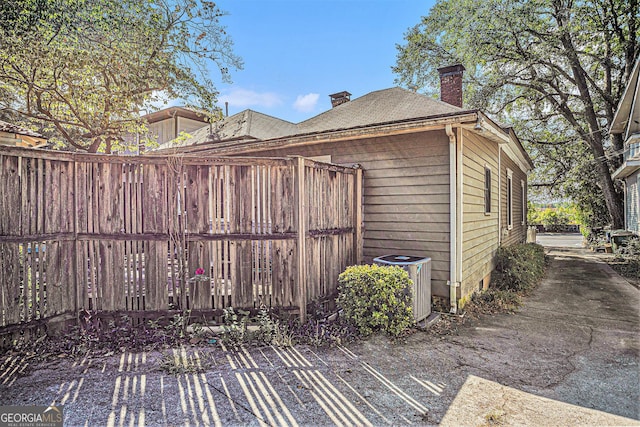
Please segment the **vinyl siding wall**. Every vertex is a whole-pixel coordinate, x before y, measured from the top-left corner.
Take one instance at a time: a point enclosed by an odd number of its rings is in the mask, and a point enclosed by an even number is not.
[[[182,117],[177,117],[177,124],[175,116],[161,121],[150,124],[149,129],[150,134],[155,136],[159,144],[163,144],[176,138],[179,133],[183,131],[187,133],[192,132],[205,126],[207,126],[207,124],[201,121],[191,119]],[[177,125],[177,134],[176,131],[176,123]]]
[[[432,294],[448,298],[449,290],[446,284],[449,274],[449,142],[444,130],[420,133],[328,144],[319,144],[248,153],[250,155],[280,156],[287,155],[299,155],[307,157],[330,156],[333,163],[347,165],[360,164],[364,170],[364,261],[370,264],[375,257],[387,254],[401,254],[432,257]]]
[[[640,172],[636,172],[625,179],[626,187],[626,229],[640,234],[639,218],[640,214]]]
[[[525,192],[524,196],[526,202],[527,180],[527,175],[502,151],[501,158],[501,185],[502,211],[501,220],[502,240],[501,245],[508,246],[526,241],[526,208],[524,214],[524,225],[522,222],[523,204],[523,200],[521,188],[521,182],[524,182],[524,188]],[[507,190],[508,181],[507,179],[509,169],[512,173],[512,203],[513,225],[510,230],[508,226],[508,215]]]
[[[459,295],[463,297],[482,287],[487,286],[491,271],[496,267],[494,257],[498,247],[499,213],[499,207],[498,144],[475,135],[465,130],[462,135],[463,177],[463,233],[462,262],[463,278]],[[484,187],[485,183],[485,167],[491,171],[491,208],[489,213],[485,213]]]

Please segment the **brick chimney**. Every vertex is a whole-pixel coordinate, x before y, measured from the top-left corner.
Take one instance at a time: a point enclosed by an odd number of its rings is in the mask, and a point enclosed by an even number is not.
[[[331,99],[332,106],[333,108],[337,106],[347,102],[350,101],[350,97],[351,95],[350,93],[346,91],[342,91],[334,94],[329,95]]]
[[[437,69],[440,75],[441,91],[441,99],[442,101],[458,107],[462,107],[462,77],[465,70],[464,66],[460,64],[444,67]]]

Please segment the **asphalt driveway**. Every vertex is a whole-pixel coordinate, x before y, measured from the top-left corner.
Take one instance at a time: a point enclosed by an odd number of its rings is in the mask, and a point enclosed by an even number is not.
[[[536,238],[536,243],[549,248],[566,248],[581,249],[583,246],[583,236],[579,233],[537,233]]]
[[[418,331],[402,343],[393,343],[381,336],[346,347],[247,348],[234,351],[217,346],[174,350],[169,353],[124,353],[106,357],[87,357],[81,361],[62,358],[51,364],[31,366],[25,359],[0,358],[0,405],[64,404],[65,425],[394,425],[405,424],[428,425],[640,425],[640,354],[639,323],[640,292],[587,251],[571,248],[555,248],[550,251],[551,260],[548,276],[517,314],[491,316],[467,323],[454,334],[440,337]],[[160,368],[171,356],[205,368],[201,372],[173,375]]]

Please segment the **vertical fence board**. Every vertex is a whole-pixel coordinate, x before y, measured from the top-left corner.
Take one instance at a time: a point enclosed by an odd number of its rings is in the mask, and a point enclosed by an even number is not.
[[[12,243],[0,243],[0,255],[3,261],[0,271],[0,277],[2,280],[1,288],[2,292],[3,324],[8,325],[15,324],[20,322],[20,303],[21,295],[19,283],[20,283],[19,271],[20,267],[20,260],[18,244]]]
[[[59,289],[61,302],[60,307],[60,313],[74,313],[77,311],[76,298],[76,291],[74,270],[75,264],[75,259],[74,255],[75,249],[75,242],[71,241],[63,241],[60,246],[60,252],[62,259],[60,263],[60,285]],[[68,286],[70,282],[73,286]]]
[[[61,219],[59,231],[62,232],[74,232],[75,226],[75,182],[74,163],[69,161],[63,161],[61,167],[60,195],[61,197],[61,210],[60,208]]]
[[[113,271],[112,275],[113,279],[113,301],[112,303],[116,310],[123,310],[126,305],[126,301],[125,294],[126,290],[125,283],[125,241],[111,241],[111,248],[113,264]]]
[[[56,230],[56,224],[58,220],[60,199],[59,190],[59,170],[57,162],[50,160],[44,160],[44,172],[43,191],[45,195],[42,206],[44,211],[43,220],[43,233],[54,233]]]
[[[142,232],[159,233],[166,233],[168,229],[167,194],[167,166],[163,165],[151,164],[149,165],[144,165],[143,172],[144,191],[142,193]]]
[[[6,175],[6,164],[10,156],[0,155],[0,212],[9,212],[6,205],[6,201],[5,194],[9,188],[3,183],[7,182]],[[8,215],[0,215],[0,234],[5,235],[9,234],[7,233],[8,228],[6,224],[9,220]]]
[[[260,305],[298,307],[303,317],[308,302],[336,291],[337,275],[361,253],[362,172],[299,158],[274,160],[222,159],[217,164],[185,157],[104,159],[90,156],[75,161],[76,155],[49,153],[32,157],[25,150],[14,156],[10,149],[0,147],[0,209],[9,213],[0,217],[0,290],[2,301],[2,326],[84,309],[103,310],[167,310],[171,299],[174,308],[215,309],[229,307],[254,308]],[[195,276],[196,268],[203,268],[207,280],[184,281]],[[48,242],[36,237],[43,234],[53,235]]]
[[[19,233],[22,235],[29,234],[30,211],[29,190],[29,167],[30,159],[19,157],[19,171],[21,188],[19,193],[21,200],[21,206],[18,214],[20,217],[20,226]]]
[[[28,231],[24,230],[26,234],[35,235],[37,232],[37,217],[39,209],[37,202],[37,163],[37,159],[28,159],[28,169],[29,193],[28,197],[29,201],[29,210],[28,214],[29,218],[29,226]]]
[[[168,246],[167,242],[155,241],[150,241],[145,243],[145,280],[144,309],[149,310],[160,310],[167,309],[168,305],[167,270],[167,256]]]
[[[2,194],[2,221],[4,225],[0,231],[3,235],[20,235],[20,225],[21,217],[20,213],[21,205],[21,188],[18,164],[18,157],[4,156],[2,159],[2,173],[1,177],[4,190]]]
[[[251,307],[253,303],[252,260],[252,246],[250,241],[243,240],[235,242],[235,277],[231,280],[234,288],[233,301],[236,306],[243,307]],[[245,233],[250,234],[252,231],[251,214],[252,210],[251,179],[251,171],[249,166],[235,166],[235,172],[234,185],[235,192],[233,204],[235,208],[231,219],[232,229],[239,233]]]
[[[210,194],[209,173],[209,167],[200,165],[186,166],[186,182],[187,188],[185,192],[187,219],[187,233],[202,234],[209,233],[209,200]],[[211,309],[211,282],[203,277],[210,277],[211,273],[209,244],[201,241],[192,241],[187,244],[188,248],[188,275],[191,279],[189,285],[190,307],[196,309]],[[195,271],[200,268],[205,272],[197,277]]]
[[[274,305],[279,306],[292,306],[297,305],[298,294],[295,285],[297,279],[294,268],[296,249],[296,243],[289,240],[277,240],[273,242],[273,286],[274,288],[273,293]]]
[[[62,293],[60,289],[64,284],[61,282],[62,264],[61,243],[56,241],[48,241],[44,253],[46,276],[44,286],[45,312],[45,317],[53,316],[60,313],[63,307],[62,298]]]
[[[88,243],[84,241],[77,241],[75,245],[76,255],[76,265],[75,269],[76,277],[76,309],[88,309],[88,297],[86,284],[88,280]]]

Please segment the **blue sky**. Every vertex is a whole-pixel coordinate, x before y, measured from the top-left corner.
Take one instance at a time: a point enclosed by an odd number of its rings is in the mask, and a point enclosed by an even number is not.
[[[329,94],[345,90],[352,93],[352,100],[372,91],[395,86],[391,67],[395,64],[396,44],[402,43],[405,32],[420,21],[420,17],[426,15],[435,1],[429,0],[261,0],[221,0],[217,3],[220,9],[229,13],[220,20],[234,41],[234,52],[244,60],[244,70],[231,71],[232,84],[218,83],[220,106],[229,101],[229,115],[234,114],[247,108],[294,122],[305,120],[330,108]]]

